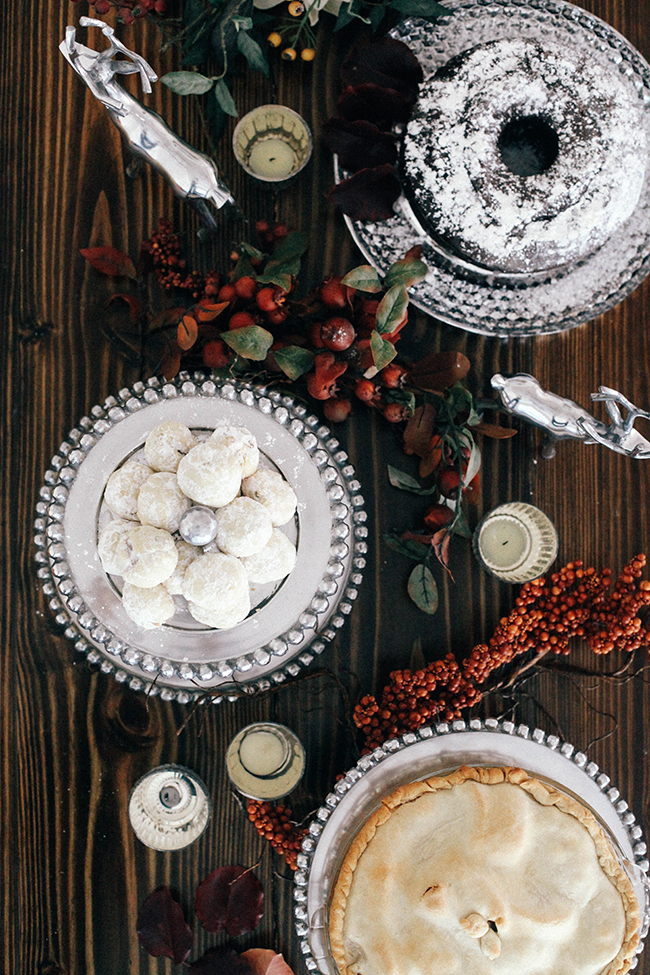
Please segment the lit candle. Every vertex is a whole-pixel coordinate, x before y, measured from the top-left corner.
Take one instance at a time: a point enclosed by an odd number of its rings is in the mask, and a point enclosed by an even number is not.
[[[246,796],[258,799],[278,799],[288,794],[299,782],[303,774],[305,762],[304,750],[301,743],[291,730],[282,725],[268,722],[249,725],[240,731],[231,742],[227,752],[226,763],[228,774],[233,785]]]
[[[544,574],[557,556],[558,541],[554,526],[543,512],[531,505],[515,502],[497,507],[481,521],[474,535],[473,545],[476,556],[486,570],[495,576],[511,583],[522,583],[536,578]]]
[[[252,148],[249,157],[249,168],[258,176],[275,179],[288,177],[296,166],[296,154],[289,143],[279,138],[260,139]]]

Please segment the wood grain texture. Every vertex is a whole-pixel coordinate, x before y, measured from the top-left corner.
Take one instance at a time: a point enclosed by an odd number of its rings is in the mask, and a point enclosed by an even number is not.
[[[322,122],[332,113],[339,88],[338,69],[353,36],[322,31],[314,65],[274,63],[269,80],[247,73],[235,81],[235,96],[242,112],[265,101],[282,101],[306,116],[315,136],[313,161],[289,191],[267,192],[238,169],[228,148],[233,122],[214,153],[249,222],[231,220],[220,239],[202,248],[196,241],[197,219],[152,171],[131,182],[124,174],[125,157],[118,133],[57,51],[65,30],[88,6],[57,0],[26,0],[6,6],[1,41],[3,83],[0,87],[1,210],[5,228],[0,284],[7,319],[0,336],[4,372],[2,385],[4,490],[1,528],[6,576],[2,592],[0,678],[0,758],[4,784],[0,830],[4,894],[0,969],[12,975],[115,975],[172,972],[171,963],[149,958],[139,947],[134,929],[138,906],[160,883],[175,889],[197,934],[193,958],[220,939],[202,933],[191,908],[196,884],[218,864],[254,864],[266,890],[267,906],[260,929],[237,944],[282,950],[297,974],[305,971],[293,929],[291,878],[252,830],[227,784],[224,750],[239,727],[265,717],[291,725],[307,746],[307,773],[291,802],[299,816],[310,814],[356,757],[346,696],[379,691],[393,668],[408,666],[415,646],[430,660],[452,651],[462,659],[473,645],[488,638],[513,601],[513,590],[483,574],[461,540],[452,545],[453,582],[439,574],[440,610],[429,619],[409,604],[404,591],[410,566],[381,542],[386,529],[417,526],[423,504],[389,487],[386,465],[406,466],[404,456],[388,425],[360,409],[338,436],[359,471],[369,515],[369,554],[365,580],[349,623],[320,661],[328,671],[269,696],[207,708],[178,736],[186,708],[136,695],[87,665],[58,630],[35,576],[31,525],[43,473],[62,438],[92,406],[139,378],[136,366],[117,356],[102,332],[103,304],[110,291],[79,255],[79,248],[110,243],[136,257],[140,243],[164,216],[185,234],[193,263],[222,267],[230,247],[258,218],[277,219],[314,234],[304,271],[312,286],[328,273],[343,272],[360,259],[342,221],[324,199],[331,184],[331,158],[319,139]],[[649,465],[575,443],[561,445],[553,462],[537,460],[541,439],[536,430],[522,426],[514,440],[485,444],[482,495],[474,520],[499,502],[517,499],[535,502],[555,521],[561,538],[560,561],[576,558],[617,571],[636,552],[649,549]],[[545,386],[585,404],[600,382],[619,388],[639,405],[649,405],[649,290],[647,282],[610,314],[566,334],[507,342],[466,333],[419,314],[404,347],[415,357],[437,349],[459,349],[471,357],[473,390],[486,396],[493,372],[533,372]],[[648,772],[650,695],[645,681],[628,682],[563,674],[550,666],[525,688],[513,711],[517,720],[558,732],[591,755],[612,778],[643,824],[650,817]],[[127,800],[134,782],[150,768],[170,761],[194,768],[207,784],[215,806],[210,827],[194,846],[170,856],[150,852],[135,839],[127,819]],[[650,6],[643,0],[585,0],[582,4],[624,33],[647,57],[650,53]],[[157,85],[146,101],[190,142],[207,151],[211,148],[196,103]],[[141,21],[123,36],[162,73],[175,65],[173,51],[160,58],[158,30]],[[576,650],[574,664],[613,671],[617,663]],[[30,326],[52,324],[50,335],[35,342],[25,341]],[[497,714],[512,702],[490,698],[483,708]],[[637,969],[650,975],[650,954]]]

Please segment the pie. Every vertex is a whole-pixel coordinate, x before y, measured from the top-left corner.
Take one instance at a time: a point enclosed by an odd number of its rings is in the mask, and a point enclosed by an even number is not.
[[[385,799],[357,833],[340,868],[330,904],[330,939],[333,956],[342,975],[622,975],[629,970],[637,946],[640,921],[638,902],[631,883],[614,850],[592,813],[576,800],[517,768],[463,767],[451,773],[402,786]]]

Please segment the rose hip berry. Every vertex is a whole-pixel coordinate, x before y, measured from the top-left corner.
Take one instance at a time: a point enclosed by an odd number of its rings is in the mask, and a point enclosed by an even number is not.
[[[238,311],[229,319],[229,328],[230,330],[252,326],[256,324],[255,320],[249,312],[243,311]]]
[[[433,531],[437,531],[451,523],[454,517],[454,513],[452,509],[444,504],[434,504],[427,509],[424,515],[424,522],[427,527]]]
[[[229,355],[228,350],[224,342],[220,339],[215,339],[206,343],[203,349],[202,356],[202,360],[204,365],[209,368],[216,369],[224,368],[229,363]]]
[[[378,393],[376,386],[370,379],[358,379],[355,388],[355,394],[360,401],[365,402],[372,402],[377,397]]]
[[[388,422],[397,423],[407,418],[405,409],[401,404],[394,402],[390,402],[384,407],[382,412],[384,417]]]
[[[234,289],[237,296],[246,299],[251,299],[255,294],[257,290],[257,283],[254,278],[247,276],[243,276],[234,281]]]
[[[401,388],[404,384],[407,370],[403,367],[395,363],[390,363],[380,371],[379,376],[385,386],[389,388]]]
[[[347,306],[348,302],[347,288],[341,284],[342,276],[331,276],[320,286],[319,293],[320,299],[327,308],[334,309],[343,309]]]
[[[352,344],[355,338],[355,331],[351,322],[347,319],[340,317],[332,317],[322,324],[320,332],[322,341],[325,347],[333,351],[343,351],[349,348]]]
[[[227,283],[220,288],[217,297],[219,302],[232,302],[236,297],[236,292],[233,284]]]
[[[283,299],[283,293],[272,287],[267,286],[260,289],[255,295],[255,300],[258,308],[264,312],[271,312],[277,310]]]
[[[457,469],[446,467],[440,474],[437,479],[437,483],[441,494],[445,497],[453,499],[457,497],[460,486],[460,475]]]
[[[351,411],[351,403],[349,399],[345,398],[330,398],[324,405],[323,411],[327,420],[334,423],[341,422],[347,419]]]

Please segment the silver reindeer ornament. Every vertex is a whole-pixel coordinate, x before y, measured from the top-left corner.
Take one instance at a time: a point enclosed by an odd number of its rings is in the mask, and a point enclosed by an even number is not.
[[[117,81],[120,75],[139,73],[143,92],[151,93],[151,83],[157,81],[157,76],[145,59],[128,49],[115,37],[113,29],[100,20],[82,16],[79,23],[84,27],[99,27],[109,42],[109,47],[99,53],[77,42],[75,27],[67,26],[65,39],[58,48],[95,97],[104,105],[111,119],[120,131],[130,151],[141,160],[146,161],[166,177],[177,195],[193,203],[208,228],[213,231],[218,227],[215,218],[207,204],[207,200],[218,209],[235,202],[228,189],[219,177],[217,167],[212,159],[190,146],[171,130],[161,117],[129,94]]]
[[[566,439],[578,439],[587,444],[598,443],[622,454],[639,459],[650,459],[650,442],[634,428],[634,422],[638,416],[650,420],[650,413],[637,408],[618,391],[601,385],[598,392],[590,394],[592,401],[604,402],[611,421],[608,425],[600,421],[574,401],[543,389],[535,377],[525,374],[518,374],[507,378],[500,374],[495,374],[491,380],[492,387],[498,391],[502,404],[508,412],[540,427],[547,431],[549,439],[542,452],[545,457],[552,457],[555,453],[555,441]],[[620,406],[627,411],[624,419],[621,413]]]

